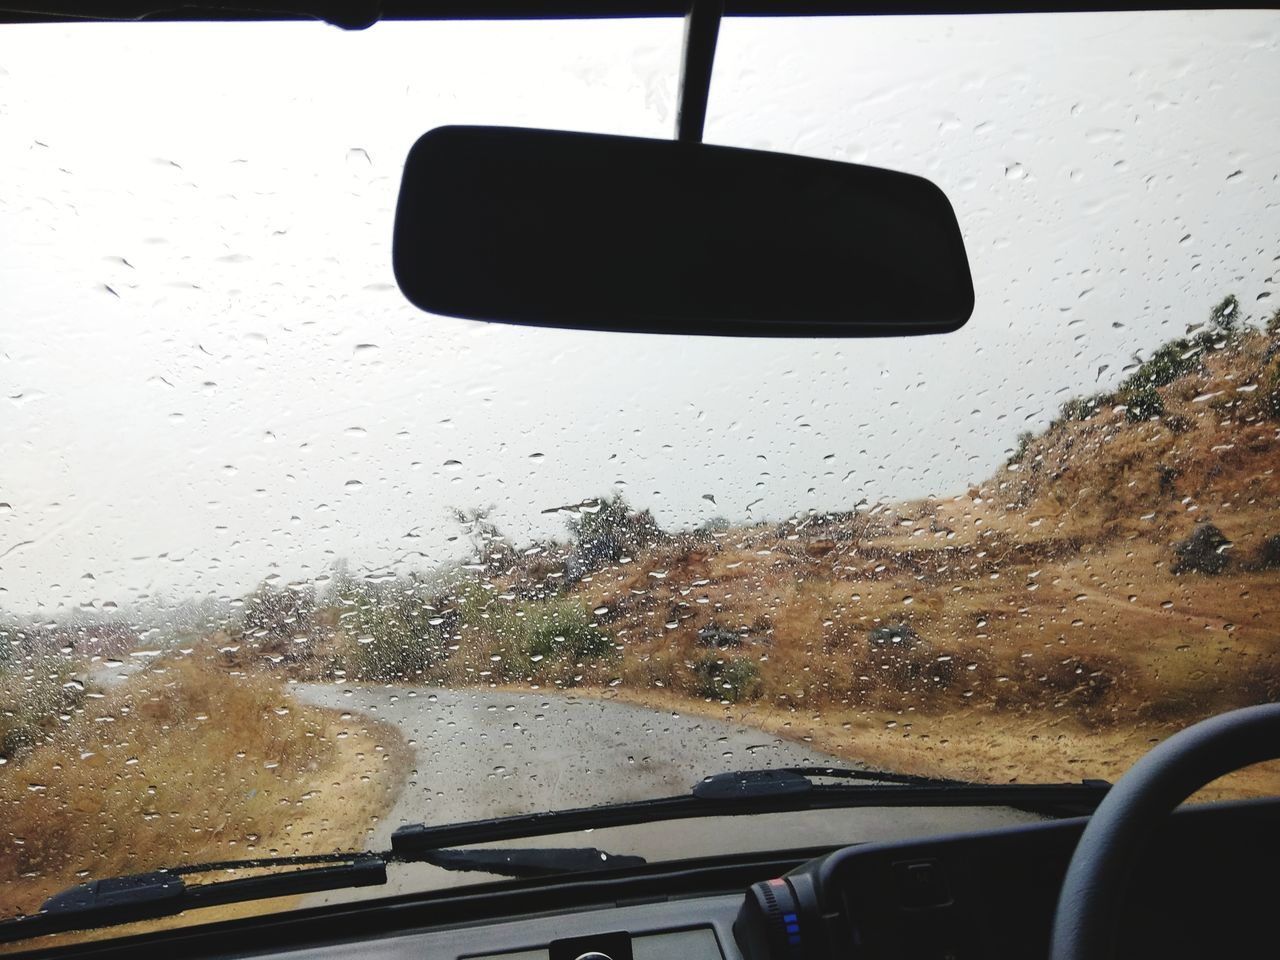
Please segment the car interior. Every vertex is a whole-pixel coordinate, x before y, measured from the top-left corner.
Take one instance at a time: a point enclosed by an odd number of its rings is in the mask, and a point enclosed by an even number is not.
[[[1073,783],[969,782],[928,775],[797,767],[706,775],[687,795],[600,806],[591,803],[457,822],[398,825],[388,850],[303,854],[203,865],[237,872],[195,883],[185,868],[149,870],[114,879],[85,877],[30,914],[0,921],[4,950],[31,957],[441,958],[445,960],[782,960],[1161,957],[1271,957],[1280,947],[1269,912],[1280,889],[1280,798],[1256,797],[1187,805],[1183,802],[1224,775],[1280,757],[1280,704],[1272,693],[1256,702],[1221,712],[1159,739],[1114,782],[1083,776]],[[626,0],[467,0],[196,2],[9,3],[0,10],[0,67],[6,29],[18,24],[118,21],[122,34],[158,22],[322,20],[334,30],[360,31],[380,22],[683,18],[681,65],[670,139],[497,125],[445,125],[422,130],[399,171],[390,263],[400,295],[420,311],[474,323],[591,331],[603,342],[622,335],[665,338],[677,353],[684,338],[757,339],[760,350],[796,338],[852,350],[868,340],[897,340],[901,349],[960,331],[991,291],[982,261],[1001,253],[966,245],[967,227],[943,189],[923,176],[838,160],[703,142],[719,34],[735,18],[911,17],[1131,13],[1151,5],[1120,3],[957,4],[850,0]],[[955,806],[1020,810],[1020,822],[844,843],[799,844],[783,826],[789,818],[825,818],[860,809],[892,821],[907,810]],[[753,835],[756,848],[649,861],[611,850],[610,831],[661,821],[710,838]],[[485,881],[426,890],[384,889],[389,874],[413,864],[483,871]],[[273,899],[281,907],[240,915],[202,911]],[[1274,226],[1280,191],[1274,180],[1264,186]],[[314,899],[317,894],[359,887],[359,898]],[[531,838],[554,838],[554,848],[526,849]],[[1274,121],[1275,91],[1259,90]]]

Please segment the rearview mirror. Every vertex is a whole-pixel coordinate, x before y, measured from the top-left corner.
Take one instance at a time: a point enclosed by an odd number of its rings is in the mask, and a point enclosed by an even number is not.
[[[441,127],[422,136],[408,154],[396,214],[393,257],[396,280],[410,302],[432,313],[490,321],[583,329],[742,336],[815,336],[846,337],[941,333],[963,326],[973,310],[974,292],[959,226],[944,193],[924,178],[870,167],[694,143],[512,128]]]

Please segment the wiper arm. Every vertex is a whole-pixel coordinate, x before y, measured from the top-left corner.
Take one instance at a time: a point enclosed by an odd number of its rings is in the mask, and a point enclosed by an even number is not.
[[[1111,786],[1103,780],[1056,784],[982,784],[873,771],[818,767],[799,767],[717,774],[700,781],[688,795],[440,825],[415,824],[397,828],[391,839],[395,858],[412,858],[440,848],[679,819],[857,807],[931,806],[1005,806],[1058,817],[1091,814]],[[823,778],[858,782],[822,783]]]
[[[1058,816],[1084,815],[1093,811],[1111,786],[1103,780],[1087,780],[1079,783],[989,785],[876,771],[822,767],[795,767],[716,774],[703,779],[686,795],[658,799],[432,826],[420,824],[401,827],[392,834],[392,850],[382,853],[335,853],[214,863],[89,882],[52,896],[36,915],[0,922],[0,943],[46,934],[159,918],[202,907],[385,883],[388,862],[426,862],[445,869],[473,871],[522,878],[644,865],[642,857],[609,854],[595,848],[449,849],[476,844],[667,820],[839,808],[910,806],[1006,806]],[[286,865],[305,868],[199,884],[187,884],[184,875],[234,869],[277,869]]]
[[[473,871],[518,878],[548,877],[563,873],[632,868],[648,862],[640,856],[611,854],[593,847],[581,848],[481,849],[424,849],[408,854],[387,853],[351,854],[337,853],[210,863],[97,880],[77,885],[48,898],[36,914],[0,922],[0,943],[66,931],[111,926],[175,915],[188,910],[262,899],[386,884],[388,862],[423,862],[451,871]],[[289,866],[305,866],[301,869],[197,884],[189,884],[183,876],[229,870],[276,869]]]
[[[606,869],[623,869],[645,865],[647,861],[641,856],[610,854],[595,848],[532,848],[528,849],[447,849],[423,850],[403,860],[429,863],[448,870],[475,871],[519,878],[545,877],[570,872],[583,872]]]
[[[190,909],[276,897],[297,895],[335,889],[378,885],[386,882],[386,861],[374,855],[337,855],[329,859],[345,862],[280,873],[272,873],[200,884],[188,884],[181,874],[234,867],[255,867],[269,865],[271,861],[250,861],[145,873],[92,881],[72,887],[47,899],[38,913],[0,923],[0,943],[47,934],[114,925],[175,915]],[[309,862],[320,858],[295,858]]]
[[[889,787],[899,786],[922,787],[973,787],[973,783],[952,779],[927,777],[875,770],[847,768],[810,766],[761,769],[717,774],[706,777],[692,788],[693,796],[712,799],[747,798],[771,795],[801,794],[826,785],[815,782],[827,779],[849,782],[858,781]]]

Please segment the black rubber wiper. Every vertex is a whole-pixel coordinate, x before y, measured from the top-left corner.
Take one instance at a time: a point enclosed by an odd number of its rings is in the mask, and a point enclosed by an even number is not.
[[[335,854],[270,860],[233,862],[186,867],[90,881],[62,891],[47,899],[38,913],[0,922],[0,944],[41,935],[121,924],[175,915],[190,909],[336,889],[377,885],[386,883],[386,861],[376,856]],[[269,873],[199,884],[188,884],[183,875],[222,870],[276,867],[293,863],[329,863],[305,869]]]
[[[610,854],[595,848],[543,848],[523,849],[424,849],[411,853],[335,853],[210,863],[92,881],[74,886],[47,899],[37,914],[0,922],[0,943],[54,933],[116,925],[174,915],[193,909],[270,898],[385,884],[389,862],[424,862],[452,871],[471,871],[518,878],[544,877],[567,873],[630,868],[646,864],[643,857]],[[273,870],[252,876],[193,884],[184,877],[233,870]],[[282,871],[281,867],[304,867]]]
[[[518,849],[498,848],[494,849],[426,849],[409,856],[393,854],[394,859],[406,862],[426,862],[448,870],[475,871],[518,878],[546,877],[559,874],[608,869],[623,869],[645,865],[647,861],[641,856],[610,854],[595,848],[540,848]]]
[[[1091,814],[1111,786],[1100,780],[1061,784],[979,784],[877,771],[828,767],[795,767],[716,774],[705,778],[682,796],[432,826],[420,824],[401,827],[392,834],[392,850],[380,853],[336,853],[222,862],[89,882],[52,896],[36,915],[0,922],[0,943],[56,932],[120,924],[172,915],[200,907],[385,883],[388,863],[426,862],[443,868],[526,878],[605,869],[624,869],[645,864],[642,857],[612,855],[594,848],[451,849],[475,844],[669,820],[839,808],[910,806],[1005,806],[1056,816]],[[252,876],[188,885],[184,875],[254,869],[275,871]]]
[[[392,835],[392,853],[400,859],[445,847],[632,825],[667,820],[855,807],[936,806],[1002,806],[1058,817],[1091,814],[1111,786],[1103,780],[1056,784],[984,784],[875,771],[826,767],[795,767],[716,774],[703,779],[687,795],[441,825],[412,824],[398,828]]]

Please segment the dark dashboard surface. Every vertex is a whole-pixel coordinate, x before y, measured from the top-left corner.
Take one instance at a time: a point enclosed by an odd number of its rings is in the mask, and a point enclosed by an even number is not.
[[[700,960],[858,958],[1033,958],[1046,956],[1057,891],[1085,819],[1078,818],[926,840],[852,846],[809,860],[814,852],[677,864],[586,880],[496,884],[459,894],[437,893],[308,910],[83,945],[78,955],[106,958],[149,956],[222,957],[274,956],[294,960],[334,960],[357,953],[365,960],[432,958],[487,960],[574,960],[597,945],[612,960],[649,960],[666,957]],[[1133,878],[1116,956],[1175,958],[1274,956],[1278,945],[1272,914],[1280,888],[1280,799],[1189,807],[1171,817]]]

